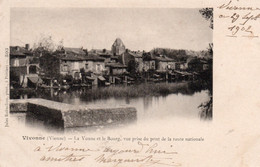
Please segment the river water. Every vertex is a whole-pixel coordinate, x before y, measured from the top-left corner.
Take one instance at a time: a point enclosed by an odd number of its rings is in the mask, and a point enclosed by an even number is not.
[[[14,98],[28,98],[39,97],[43,98],[76,105],[93,105],[109,107],[117,107],[123,105],[129,105],[135,107],[137,110],[137,119],[135,123],[137,126],[146,122],[153,122],[165,120],[169,120],[173,121],[177,119],[189,120],[193,120],[200,121],[201,118],[200,115],[201,110],[198,108],[201,103],[206,103],[209,99],[209,91],[206,89],[202,90],[192,90],[187,86],[187,91],[176,93],[163,96],[150,96],[130,98],[126,97],[122,98],[111,98],[95,100],[87,100],[84,98],[82,98],[82,94],[84,94],[84,90],[73,90],[67,91],[49,90],[45,90],[45,93],[35,93],[37,92],[23,94],[19,94],[19,96],[11,96]],[[27,115],[19,114],[17,118],[14,114],[13,116],[20,120],[20,122],[27,124],[28,123],[25,118]],[[33,121],[34,123],[38,121]]]

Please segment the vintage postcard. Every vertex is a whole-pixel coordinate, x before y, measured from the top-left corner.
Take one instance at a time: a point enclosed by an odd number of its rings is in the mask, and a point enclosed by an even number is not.
[[[0,166],[7,167],[17,166],[32,167],[86,166],[101,167],[143,167],[148,166],[161,167],[165,166],[200,167],[256,167],[260,165],[260,132],[259,123],[260,97],[260,80],[258,76],[260,69],[260,3],[255,0],[223,0],[216,2],[205,0],[161,1],[135,0],[123,1],[119,0],[97,1],[44,1],[18,0],[8,1],[4,0],[0,2],[1,63],[1,119]]]

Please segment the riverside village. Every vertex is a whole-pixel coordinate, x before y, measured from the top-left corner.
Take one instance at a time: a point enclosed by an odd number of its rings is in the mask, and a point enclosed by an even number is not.
[[[213,60],[213,45],[212,41],[213,17],[213,8],[194,9],[79,9],[70,8],[61,10],[49,9],[12,9],[10,54],[9,65],[10,78],[9,82],[10,94],[9,106],[10,110],[10,116],[20,124],[33,128],[39,127],[48,130],[75,131],[111,129],[109,127],[121,127],[130,126],[134,128],[152,124],[155,126],[167,123],[182,123],[185,119],[199,122],[212,120],[213,98],[212,84]]]
[[[22,46],[10,46],[10,87],[11,99],[22,99],[39,98],[63,102],[69,101],[75,97],[79,97],[87,101],[91,101],[99,99],[116,98],[132,98],[150,96],[165,96],[169,94],[176,93],[192,94],[198,90],[208,89],[212,92],[212,50],[197,52],[183,50],[179,50],[156,48],[148,52],[132,50],[126,47],[121,39],[117,38],[111,46],[111,50],[105,49],[94,49],[88,50],[84,48],[59,47],[54,51],[50,51],[45,47],[30,48],[29,44]],[[39,101],[32,103],[32,99],[30,102],[11,102],[11,112],[28,110],[29,106],[38,111],[44,111],[47,109],[37,108],[38,103],[45,103],[47,107],[53,106],[47,101]],[[211,118],[212,114],[212,95],[208,102],[199,106],[202,108],[201,117],[206,118]],[[57,125],[64,127],[70,127],[81,126],[85,124],[84,119],[77,118],[75,123],[70,123],[61,122]],[[116,116],[115,120],[111,121],[110,116],[106,114],[97,118],[89,124],[92,124],[104,120],[113,122],[118,119],[122,122],[122,118]],[[128,113],[122,117],[132,120],[136,118],[136,109],[133,115]],[[59,121],[55,120],[52,121],[56,126]],[[56,104],[53,108],[57,108]],[[53,113],[48,114],[53,115]]]
[[[198,53],[191,53],[196,55],[190,55],[184,50],[156,49],[149,52],[141,51],[133,51],[127,48],[119,37],[111,46],[111,50],[103,49],[92,49],[89,51],[83,48],[79,48],[61,47],[53,52],[49,52],[43,47],[32,50],[28,44],[21,46],[10,46],[10,83],[11,89],[24,88],[44,89],[53,88],[65,90],[72,88],[83,87],[87,87],[89,88],[97,86],[109,86],[119,84],[123,84],[127,85],[145,82],[154,82],[152,83],[163,82],[192,81],[205,78],[207,73],[212,70],[212,57],[206,52],[202,52],[199,54],[204,54],[202,58]]]

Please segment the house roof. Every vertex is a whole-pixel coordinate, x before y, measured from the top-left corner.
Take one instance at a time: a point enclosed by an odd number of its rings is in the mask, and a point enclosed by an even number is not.
[[[167,58],[169,57],[162,55],[164,56],[158,56],[160,57],[156,56],[155,58],[157,61],[168,62],[173,62],[174,60],[175,59]]]
[[[143,61],[149,61],[156,60],[155,56],[151,54],[147,55],[143,57]]]
[[[118,56],[111,56],[111,59],[118,59]]]
[[[200,63],[200,60],[199,59],[194,57],[191,57],[187,59],[187,63],[189,64]]]
[[[89,56],[85,56],[85,60],[94,61],[105,61],[105,58],[103,58],[98,55],[92,54],[87,55]]]
[[[91,48],[90,53],[93,53],[104,56],[112,56],[111,50],[101,49],[92,49]]]
[[[58,57],[62,60],[66,60],[77,61],[81,61],[86,60],[86,56],[81,55],[77,55],[69,53],[69,54],[58,55],[60,56]]]
[[[140,52],[135,52],[129,51],[128,53],[136,58],[142,58],[142,53]]]
[[[82,48],[76,48],[64,47],[63,49],[66,53],[70,53],[84,55],[86,54],[83,50]]]
[[[10,46],[10,55],[17,56],[18,56],[32,55],[32,52],[26,49],[24,48],[26,47],[16,46]]]
[[[105,65],[113,68],[127,68],[127,66],[120,63],[108,63]]]
[[[86,56],[87,55],[81,55],[70,53],[69,54],[65,54],[59,55],[59,57],[61,60],[76,61],[84,61],[82,60],[91,61],[104,61],[105,59],[99,56],[94,54],[90,54]]]

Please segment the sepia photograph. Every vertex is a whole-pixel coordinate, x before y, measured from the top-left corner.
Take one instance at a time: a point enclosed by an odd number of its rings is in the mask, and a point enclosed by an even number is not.
[[[68,133],[92,131],[104,131],[108,129],[122,129],[130,127],[137,130],[143,126],[170,124],[174,122],[212,122],[213,114],[213,8],[10,8],[10,54],[9,65],[10,77],[9,81],[10,93],[10,116],[19,128],[22,127],[40,129],[49,132]]]

